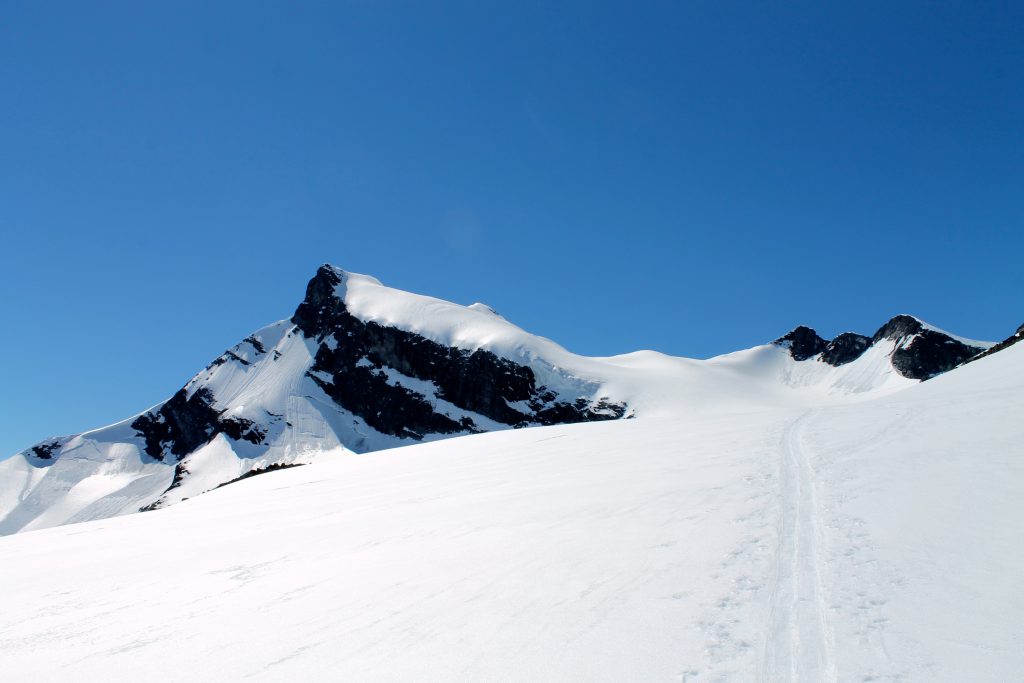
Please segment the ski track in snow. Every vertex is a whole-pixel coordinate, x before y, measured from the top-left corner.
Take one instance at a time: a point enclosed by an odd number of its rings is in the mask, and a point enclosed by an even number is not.
[[[780,507],[775,575],[770,597],[768,628],[759,679],[765,683],[788,681],[824,682],[837,680],[833,638],[829,628],[827,605],[822,575],[824,537],[821,516],[809,455],[804,446],[803,431],[818,411],[810,410],[791,422],[785,430],[780,448],[779,483]]]

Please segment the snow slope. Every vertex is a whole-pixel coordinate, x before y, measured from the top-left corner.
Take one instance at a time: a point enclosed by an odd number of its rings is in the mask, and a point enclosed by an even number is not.
[[[824,385],[759,381],[787,367],[775,348],[759,348],[700,364],[643,352],[600,362],[650,379],[639,419],[496,432],[360,455],[336,453],[305,466],[240,481],[167,509],[0,538],[0,668],[6,680],[157,680],[536,681],[1010,681],[1024,671],[1024,515],[1024,345],[1018,345],[926,382],[849,402]],[[720,400],[742,385],[761,393],[730,405],[692,401],[700,392],[677,380],[702,378]]]
[[[466,434],[521,426],[630,416],[648,418],[767,409],[779,405],[813,406],[864,400],[917,384],[894,369],[893,360],[915,337],[881,338],[852,362],[836,366],[815,359],[796,361],[785,345],[769,344],[703,361],[671,357],[647,351],[602,359],[574,355],[552,341],[523,331],[483,304],[464,306],[387,287],[373,278],[324,265],[319,269],[294,317],[260,329],[218,357],[168,401],[113,426],[49,440],[0,463],[0,535],[127,514],[192,498],[254,471],[349,453],[361,453]],[[902,315],[903,323],[940,333],[936,328]],[[364,356],[346,361],[342,352],[359,347]],[[446,371],[428,376],[441,363]]]

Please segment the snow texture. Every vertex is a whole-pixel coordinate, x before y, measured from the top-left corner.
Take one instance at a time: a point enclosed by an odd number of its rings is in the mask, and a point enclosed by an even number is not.
[[[1024,549],[1024,460],[1024,346],[1015,346],[927,382],[860,392],[859,375],[831,375],[814,384],[791,368],[778,348],[760,348],[699,363],[643,353],[601,361],[642,409],[638,419],[496,432],[360,455],[336,447],[309,465],[246,479],[164,510],[19,534],[0,539],[3,594],[0,616],[0,666],[6,680],[332,680],[841,681],[1010,681],[1024,669]],[[231,463],[216,439],[201,455],[211,463]]]
[[[388,289],[372,278],[339,272],[338,294],[354,315],[466,350],[484,349],[532,368],[547,386],[625,401],[635,419],[512,430],[444,401],[433,383],[380,367],[388,385],[413,388],[451,418],[472,417],[487,433],[416,444],[377,432],[332,401],[309,374],[320,343],[334,351],[345,339],[308,339],[289,320],[269,325],[235,346],[186,385],[182,401],[209,390],[223,419],[267,428],[260,444],[218,434],[174,463],[150,457],[130,420],[92,432],[50,440],[0,464],[0,529],[25,532],[0,539],[0,670],[4,680],[158,680],[535,681],[1008,681],[1024,670],[1024,515],[1024,345],[1012,346],[921,384],[897,373],[890,359],[900,340],[884,339],[844,366],[793,359],[784,345],[770,344],[698,362],[647,351],[605,358],[585,358],[523,331],[480,303],[468,307]],[[248,473],[310,463],[239,480]],[[144,505],[163,509],[128,516]]]

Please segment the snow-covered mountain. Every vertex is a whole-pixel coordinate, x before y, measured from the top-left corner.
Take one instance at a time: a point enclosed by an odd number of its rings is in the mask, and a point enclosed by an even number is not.
[[[355,318],[409,331],[468,352],[481,348],[547,375],[535,381],[563,397],[517,410],[535,416],[546,406],[585,397],[579,418],[603,399],[637,418],[504,430],[356,456],[340,445],[308,466],[252,477],[163,510],[0,537],[0,668],[5,680],[59,681],[330,680],[361,681],[802,681],[997,682],[1019,680],[1024,666],[1024,514],[1024,344],[1015,344],[924,382],[905,377],[890,358],[931,336],[919,330],[881,337],[848,363],[835,365],[809,334],[702,362],[644,352],[606,359],[581,359],[519,331],[487,312],[393,293],[363,278],[336,273],[347,308]],[[240,471],[231,459],[260,458],[292,438],[313,449],[358,434],[383,445],[416,441],[351,423],[359,419],[305,375],[322,356],[324,386],[338,381],[336,368],[354,365],[391,377],[392,366],[332,362],[348,335],[317,339],[286,323],[232,350],[249,365],[230,357],[189,384],[208,386],[221,420],[244,417],[267,434],[261,444],[222,433],[181,460],[193,462],[190,477],[219,462],[225,478]],[[62,500],[93,500],[131,461],[168,472],[177,456],[167,443],[162,462],[149,454],[127,421],[122,442],[90,433],[64,445],[47,467],[77,463],[84,475]],[[437,397],[438,415],[463,416],[440,399],[437,381],[418,394]],[[262,376],[275,370],[274,351],[300,371]],[[274,423],[258,412],[268,408],[284,416]],[[301,389],[277,385],[291,377]]]
[[[788,347],[792,357],[798,361],[814,359],[834,367],[839,367],[855,362],[866,355],[878,355],[886,357],[893,368],[903,377],[919,380],[925,380],[950,370],[995,346],[993,342],[984,342],[956,336],[932,326],[910,315],[898,315],[891,319],[870,337],[850,332],[843,333],[831,340],[823,339],[812,329],[801,325],[774,343]]]
[[[386,287],[373,278],[322,265],[293,316],[260,329],[220,356],[165,402],[115,425],[81,434],[48,439],[0,463],[0,535],[165,507],[253,474],[329,458],[456,436],[524,427],[677,415],[725,413],[783,404],[824,405],[861,400],[897,391],[949,370],[992,347],[991,343],[961,339],[904,314],[891,319],[871,337],[848,332],[828,341],[802,326],[770,344],[702,361],[671,357],[647,351],[606,358],[589,358],[570,353],[552,341],[526,333],[483,304],[463,306]]]

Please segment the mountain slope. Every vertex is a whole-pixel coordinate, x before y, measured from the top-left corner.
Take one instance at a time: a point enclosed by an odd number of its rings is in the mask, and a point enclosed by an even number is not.
[[[0,611],[0,659],[9,678],[38,680],[243,679],[286,681],[315,677],[373,680],[997,681],[1014,680],[1024,666],[1023,518],[1018,513],[1024,494],[1024,345],[1017,345],[924,383],[849,401],[823,387],[795,389],[780,381],[780,368],[834,371],[818,361],[795,362],[779,347],[767,346],[700,364],[639,353],[613,360],[633,376],[655,367],[692,379],[712,407],[613,421],[481,434],[372,454],[320,459],[314,464],[244,480],[165,510],[0,538],[4,609]],[[652,404],[697,408],[687,393],[668,395],[670,383],[648,385]],[[722,401],[739,387],[761,387],[765,395],[724,406]],[[762,373],[775,383],[738,381]]]
[[[1023,340],[1024,340],[1024,324],[1021,324],[1013,334],[1004,340],[988,347],[984,352],[972,357],[964,362],[972,362],[1003,350]]]
[[[952,367],[990,345],[953,337],[909,316],[896,316],[871,339],[847,334],[827,343],[808,328],[799,328],[772,344],[699,362],[645,351],[608,358],[587,358],[570,353],[552,341],[526,333],[482,304],[464,306],[388,288],[373,278],[324,265],[317,271],[293,317],[260,329],[216,359],[165,402],[116,425],[74,436],[49,439],[0,464],[0,535],[164,507],[195,496],[243,476],[283,466],[306,464],[328,453],[360,453],[455,436],[522,427],[760,408],[793,403],[805,405],[855,400],[899,390]]]

